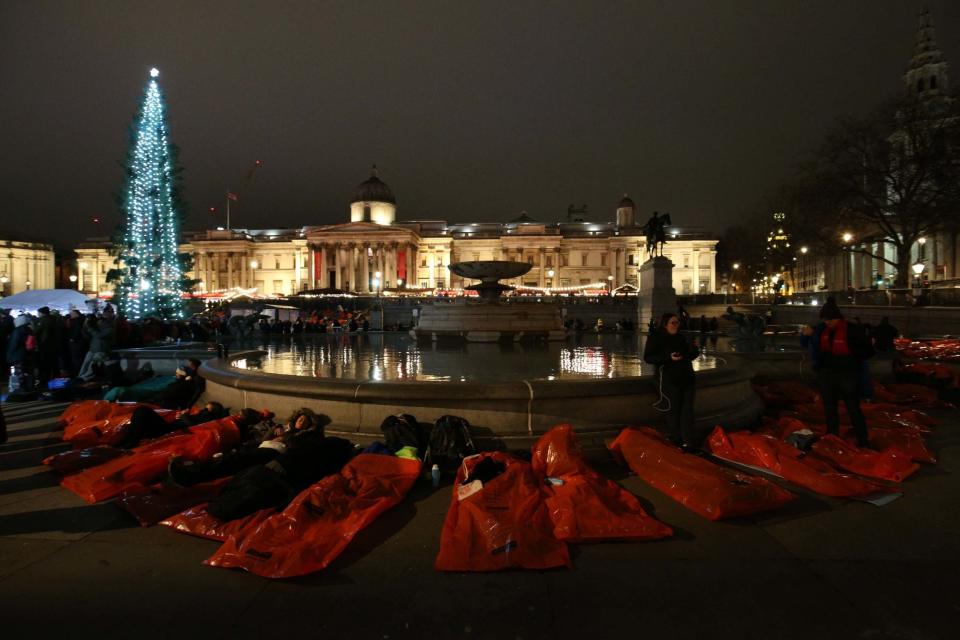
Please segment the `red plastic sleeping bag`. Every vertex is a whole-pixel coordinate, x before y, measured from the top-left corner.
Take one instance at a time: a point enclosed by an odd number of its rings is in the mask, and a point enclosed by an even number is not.
[[[201,483],[191,487],[150,486],[136,485],[124,490],[116,502],[130,513],[143,526],[151,526],[188,508],[207,503],[219,494],[222,487],[229,481],[230,476],[209,482]]]
[[[264,577],[281,578],[303,575],[325,568],[338,556],[358,532],[370,524],[383,512],[401,502],[418,477],[421,469],[420,461],[377,454],[360,454],[345,465],[339,474],[324,478],[299,494],[285,509],[254,525],[249,525],[229,537],[217,552],[204,563],[227,568],[241,568]]]
[[[695,455],[686,454],[670,443],[657,431],[648,427],[624,429],[610,446],[611,451],[626,462],[641,479],[703,517],[713,520],[746,515],[772,510],[792,500],[794,495],[768,480],[719,466]]]
[[[61,484],[88,502],[96,502],[116,497],[133,485],[149,485],[158,481],[165,475],[170,457],[181,456],[193,461],[206,461],[216,453],[229,449],[240,441],[240,433],[232,416],[190,427],[185,431],[165,435],[133,449],[131,455],[125,456],[65,478]]]
[[[571,425],[563,424],[554,427],[540,438],[532,448],[532,469],[540,477],[555,537],[566,542],[593,542],[607,540],[652,540],[672,536],[672,529],[647,514],[636,497],[612,481],[602,476],[589,467],[585,461]]]
[[[230,536],[248,528],[254,528],[271,516],[276,513],[275,509],[265,509],[240,519],[224,522],[213,517],[206,510],[206,502],[187,509],[182,512],[162,520],[158,524],[172,528],[180,532],[212,540],[224,541]]]
[[[883,453],[896,449],[913,461],[934,464],[938,461],[926,446],[920,428],[903,426],[895,428],[868,428],[868,436],[871,448]],[[763,431],[781,439],[785,438],[794,431],[805,428],[820,436],[826,435],[826,427],[822,423],[802,421],[793,417],[781,416],[775,425],[766,425]],[[843,425],[839,428],[842,439],[849,440],[853,439],[851,427]]]
[[[102,464],[130,453],[126,450],[107,445],[99,445],[82,449],[76,449],[49,456],[43,460],[42,464],[47,465],[53,470],[63,475],[69,475]]]
[[[768,470],[787,480],[817,493],[833,497],[861,497],[877,493],[890,493],[889,489],[882,485],[846,474],[839,473],[829,464],[823,460],[807,456],[794,447],[770,436],[743,432],[727,433],[718,425],[706,440],[712,454],[723,459]]]
[[[553,536],[553,529],[540,488],[539,480],[528,463],[502,452],[488,452],[466,458],[458,471],[450,505],[441,532],[440,550],[435,562],[435,569],[443,571],[494,571],[513,568],[536,569],[571,566],[567,545]],[[489,458],[506,466],[504,472],[485,483],[476,491],[460,500],[462,482],[476,465]]]
[[[894,384],[882,385],[874,382],[874,397],[880,401],[894,404],[930,407],[944,406],[939,399],[937,390],[929,387],[913,384]]]
[[[893,446],[881,452],[860,448],[836,436],[826,435],[815,441],[811,448],[816,455],[837,467],[860,475],[897,482],[901,482],[918,470],[920,466],[911,460],[908,456]]]
[[[115,445],[122,442],[126,428],[135,409],[141,406],[152,408],[167,421],[173,421],[178,415],[177,411],[161,409],[149,404],[133,403],[117,403],[101,400],[88,400],[71,403],[59,419],[64,425],[63,441],[69,442],[78,449],[99,445]]]

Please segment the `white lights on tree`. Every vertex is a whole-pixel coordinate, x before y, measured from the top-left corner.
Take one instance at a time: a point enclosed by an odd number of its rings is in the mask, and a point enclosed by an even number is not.
[[[150,72],[142,103],[131,131],[122,196],[123,228],[118,255],[118,304],[128,318],[138,319],[147,317],[182,318],[182,296],[189,288],[189,282],[184,279],[185,266],[179,253],[180,217],[175,149],[169,141],[165,112],[165,104],[157,79],[159,72],[155,67]]]

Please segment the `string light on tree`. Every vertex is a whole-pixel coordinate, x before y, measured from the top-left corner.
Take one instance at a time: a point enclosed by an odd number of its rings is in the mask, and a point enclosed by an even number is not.
[[[175,318],[182,317],[182,296],[193,284],[183,276],[189,268],[188,258],[178,253],[178,246],[181,217],[176,149],[169,141],[165,112],[165,102],[158,83],[159,71],[152,67],[141,106],[131,131],[122,196],[123,227],[118,249],[118,268],[113,273],[113,279],[118,281],[118,302],[123,313],[134,319],[148,317]]]

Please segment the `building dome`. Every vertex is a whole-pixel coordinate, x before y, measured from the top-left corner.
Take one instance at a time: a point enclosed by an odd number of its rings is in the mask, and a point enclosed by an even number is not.
[[[624,208],[629,207],[636,209],[635,204],[631,198],[625,193],[619,204],[617,208]]]
[[[392,204],[396,204],[395,197],[388,185],[379,179],[377,165],[373,165],[370,178],[358,185],[352,202],[383,202]]]

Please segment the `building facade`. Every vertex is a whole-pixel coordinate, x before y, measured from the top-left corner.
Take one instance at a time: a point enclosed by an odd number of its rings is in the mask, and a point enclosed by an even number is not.
[[[0,295],[7,296],[31,289],[46,289],[55,288],[54,274],[55,270],[55,260],[53,246],[41,243],[0,239]]]
[[[350,208],[350,222],[292,229],[224,229],[185,233],[180,249],[193,255],[192,277],[200,281],[196,292],[207,293],[238,289],[268,298],[309,291],[336,290],[366,294],[392,289],[449,290],[471,285],[449,271],[449,264],[462,261],[504,260],[530,263],[530,273],[507,283],[517,286],[573,292],[587,287],[613,289],[627,285],[637,287],[637,269],[646,258],[645,239],[636,223],[636,206],[626,195],[607,222],[539,222],[524,214],[509,223],[450,223],[441,220],[397,221],[395,196],[374,168],[371,178],[359,185]],[[678,293],[713,293],[716,289],[716,238],[694,230],[668,227],[668,241],[663,253],[675,263],[674,284]],[[78,246],[78,289],[103,295],[111,293],[105,279],[114,262],[105,237]]]

